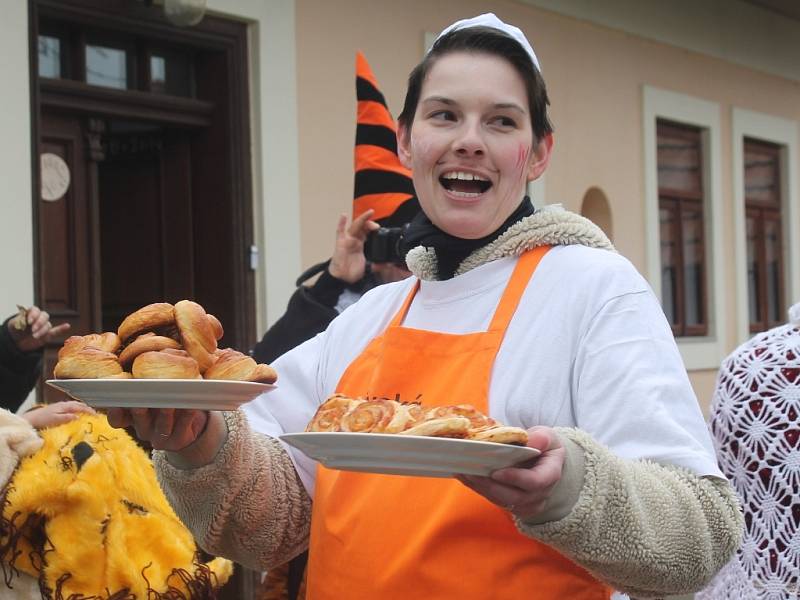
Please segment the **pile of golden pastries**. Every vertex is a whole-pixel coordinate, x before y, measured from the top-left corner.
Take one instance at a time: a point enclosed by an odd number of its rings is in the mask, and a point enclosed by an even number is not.
[[[425,408],[417,403],[405,403],[387,399],[355,399],[336,393],[320,406],[306,428],[306,432],[343,432],[376,433],[456,438],[526,446],[528,438],[526,430],[516,427],[505,426],[482,413],[469,404]]]
[[[143,379],[207,379],[275,383],[277,376],[275,370],[267,364],[257,364],[252,358],[233,349],[218,349],[217,342],[223,335],[223,328],[218,319],[205,311],[201,305],[189,300],[181,300],[174,305],[167,303],[156,303],[148,305],[127,316],[120,325],[117,333],[110,332],[69,337],[59,351],[54,373],[57,379],[130,378]]]

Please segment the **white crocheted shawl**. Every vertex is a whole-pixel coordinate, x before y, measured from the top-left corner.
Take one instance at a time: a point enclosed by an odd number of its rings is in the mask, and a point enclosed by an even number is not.
[[[790,323],[758,335],[738,348],[723,364],[718,377],[711,410],[711,427],[721,469],[729,477],[741,500],[746,522],[743,543],[734,558],[697,599],[787,599],[800,597],[800,303],[790,309]]]

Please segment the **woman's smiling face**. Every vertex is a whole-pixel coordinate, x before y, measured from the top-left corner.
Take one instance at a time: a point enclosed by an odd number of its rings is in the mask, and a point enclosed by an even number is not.
[[[527,182],[539,177],[548,164],[552,140],[550,135],[534,144],[527,94],[522,78],[509,62],[496,55],[473,52],[454,52],[443,56],[434,63],[424,80],[410,132],[401,126],[398,131],[399,154],[404,164],[412,170],[415,189],[423,211],[437,227],[454,236],[466,239],[478,239],[495,231],[519,205],[524,195]]]

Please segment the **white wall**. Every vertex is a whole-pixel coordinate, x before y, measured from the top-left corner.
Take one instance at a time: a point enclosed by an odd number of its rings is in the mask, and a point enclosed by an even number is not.
[[[8,2],[3,4],[2,34],[0,38],[0,56],[5,57],[0,63],[0,81],[3,81],[2,106],[0,113],[0,131],[2,135],[0,146],[0,180],[2,187],[0,194],[0,221],[2,225],[2,243],[0,247],[0,271],[2,278],[0,289],[0,318],[15,312],[15,303],[30,305],[34,299],[31,175],[30,115],[28,63],[28,11],[26,2]]]
[[[295,0],[208,0],[209,10],[217,14],[248,21],[250,25],[250,90],[253,190],[255,239],[260,251],[257,279],[257,326],[259,335],[284,312],[289,297],[294,290],[294,281],[301,271],[298,167],[297,106],[295,64]]]
[[[785,17],[743,0],[670,0],[666,2],[661,0],[517,0],[520,2],[689,50],[800,82],[800,21]]]

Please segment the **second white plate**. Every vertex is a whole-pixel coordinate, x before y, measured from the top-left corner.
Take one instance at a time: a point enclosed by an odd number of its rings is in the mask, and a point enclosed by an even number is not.
[[[274,385],[250,382],[220,380],[144,379],[62,379],[46,381],[48,384],[65,392],[71,397],[97,408],[121,407],[126,408],[171,408],[217,410],[233,410],[263,393],[275,389]]]
[[[281,435],[281,439],[327,467],[336,469],[375,473],[438,477],[451,477],[458,474],[487,475],[500,468],[516,465],[535,458],[541,453],[533,448],[487,442],[446,438],[381,434],[335,432],[301,432]]]

